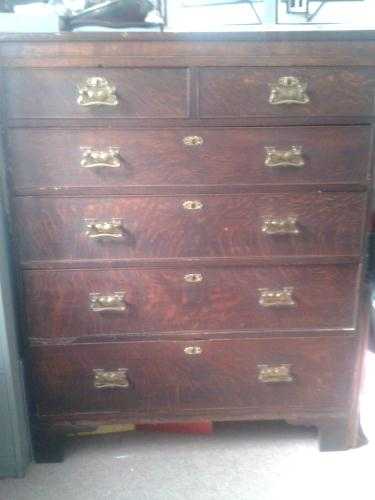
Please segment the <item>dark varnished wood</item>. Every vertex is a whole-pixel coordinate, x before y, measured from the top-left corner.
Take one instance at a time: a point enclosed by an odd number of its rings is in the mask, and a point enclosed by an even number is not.
[[[164,128],[199,127],[269,127],[292,126],[322,126],[322,118],[318,116],[289,115],[283,116],[263,116],[199,118],[191,113],[189,118],[147,118],[147,120],[141,118],[123,117],[106,117],[105,122],[105,127],[110,129],[113,128],[142,129],[149,128],[153,129]],[[76,119],[65,117],[43,118],[34,118],[9,118],[7,122],[8,124],[8,129],[21,128],[74,128],[79,127],[96,128],[100,129],[103,128],[103,120],[99,117],[95,117]],[[372,115],[364,115],[352,116],[348,115],[336,116],[324,116],[324,125],[329,125],[333,126],[342,125],[356,125],[371,124],[372,120]]]
[[[99,64],[109,67],[121,65],[137,67],[141,65],[156,66],[160,64],[158,56],[162,55],[164,65],[192,64],[199,66],[226,66],[241,65],[270,66],[291,65],[314,66],[318,65],[341,66],[372,66],[374,33],[366,30],[346,31],[337,30],[325,31],[320,30],[308,32],[304,30],[292,32],[290,25],[287,31],[268,31],[254,30],[254,25],[250,32],[222,33],[128,33],[83,33],[51,35],[33,34],[19,35],[3,34],[0,50],[0,57],[2,65],[13,67],[78,67],[83,65],[95,67]]]
[[[251,419],[278,419],[319,427],[321,449],[343,449],[358,445],[358,398],[367,331],[368,301],[365,294],[364,269],[367,219],[371,178],[369,134],[373,119],[375,33],[366,31],[325,33],[321,31],[308,33],[167,34],[94,34],[2,36],[0,45],[1,87],[6,106],[8,169],[14,182],[14,227],[22,266],[25,304],[29,324],[23,329],[30,342],[30,378],[38,406],[34,416],[39,443],[51,442],[68,428],[112,422]],[[78,149],[83,139],[105,146],[107,141],[120,141],[127,164],[115,175],[80,171]],[[120,107],[101,110],[80,109],[76,104],[76,83],[93,74],[107,77],[120,91]],[[105,287],[107,292],[126,284],[133,304],[127,319],[89,316],[86,296],[92,287]],[[276,287],[287,277],[298,290],[298,316],[284,310],[260,311],[253,290],[266,280]],[[308,153],[304,170],[266,173],[261,152],[269,139],[278,140],[277,146],[302,145]],[[282,75],[293,75],[307,81],[311,103],[307,106],[276,107],[268,105],[269,85]],[[104,245],[84,239],[83,217],[123,217],[129,233],[125,243]],[[125,396],[113,391],[98,392],[92,388],[92,368],[113,369],[130,366],[131,390]],[[267,238],[259,232],[261,215],[297,215],[301,221],[300,237]],[[256,363],[293,363],[296,377],[292,384],[261,385],[256,380]],[[204,147],[189,151],[180,148],[183,135],[204,135]],[[205,208],[199,212],[183,212],[181,202],[187,199],[202,199]],[[204,282],[192,286],[179,280],[188,272],[203,272]],[[202,355],[187,357],[181,347],[201,345]]]
[[[30,270],[42,270],[83,269],[122,269],[126,268],[149,269],[164,269],[166,265],[171,266],[176,269],[186,268],[186,266],[195,267],[203,266],[209,268],[228,267],[268,265],[268,266],[287,265],[291,264],[300,266],[320,264],[324,265],[331,264],[355,264],[366,261],[364,257],[343,255],[337,256],[314,256],[310,255],[302,256],[270,256],[266,257],[262,256],[254,257],[213,257],[176,258],[165,260],[165,258],[142,259],[136,258],[128,259],[83,259],[78,262],[74,260],[45,260],[27,261],[22,264],[23,269]]]
[[[42,198],[34,197],[16,198],[16,211],[21,259],[25,264],[30,260],[56,260],[148,258],[277,256],[320,255],[359,255],[361,250],[361,238],[366,208],[366,195],[359,193],[314,193],[310,194],[274,194],[232,195],[168,197],[66,198]],[[98,241],[90,239],[86,234],[86,219],[106,220],[113,218],[124,219],[125,237],[117,241]],[[297,216],[300,235],[268,235],[261,232],[264,216],[280,217]],[[203,203],[202,210],[185,210],[182,205],[184,201],[196,199]]]
[[[375,71],[371,69],[344,68],[281,68],[249,68],[201,69],[199,75],[199,117],[240,117],[256,115],[265,116],[297,116],[302,115],[313,116],[352,115],[373,114],[374,108]],[[282,76],[293,76],[308,84],[307,93],[310,98],[310,103],[302,105],[273,105],[269,104],[270,89],[269,84],[275,84]]]
[[[189,331],[200,332],[222,332],[234,330],[265,330],[354,328],[356,324],[355,298],[357,286],[357,266],[350,265],[328,266],[306,266],[221,268],[213,269],[197,266],[180,269],[143,270],[37,271],[24,272],[24,278],[29,336],[35,338],[82,337],[143,333],[147,335]],[[128,311],[104,314],[89,310],[89,293],[96,292],[106,295],[119,291],[124,291]],[[282,307],[262,307],[259,302],[261,288],[278,289],[285,286],[294,288],[293,297],[296,306]],[[187,283],[183,276],[193,272],[202,273],[203,281],[199,283]]]
[[[129,117],[146,118],[159,117],[168,118],[183,118],[188,116],[188,85],[189,75],[186,68],[167,69],[159,68],[134,68],[114,69],[110,68],[105,70],[98,68],[94,70],[81,68],[72,70],[50,69],[30,70],[26,69],[8,70],[6,77],[7,110],[9,118],[32,117],[44,117],[97,118],[125,116]],[[77,104],[77,85],[85,83],[88,77],[105,77],[115,87],[119,102],[118,106],[96,106],[82,107]]]
[[[158,409],[166,413],[186,409],[237,408],[246,407],[254,411],[272,409],[276,412],[301,407],[330,410],[348,407],[347,392],[353,383],[350,367],[353,363],[357,342],[355,337],[336,339],[326,338],[275,339],[232,341],[157,342],[129,342],[125,344],[94,344],[68,347],[32,348],[35,393],[40,415],[82,412],[137,411]],[[93,370],[98,368],[109,370],[128,368],[129,389],[96,389],[93,385]],[[294,382],[267,384],[257,381],[257,364],[272,364],[291,363]],[[192,345],[202,348],[202,353],[194,356],[185,355],[184,349]]]
[[[289,127],[267,128],[184,128],[148,130],[126,129],[12,129],[8,135],[9,152],[12,165],[13,183],[16,191],[41,192],[59,189],[82,188],[84,193],[89,188],[111,189],[146,187],[154,189],[163,186],[172,188],[181,187],[220,186],[285,185],[350,183],[366,184],[370,160],[370,128],[362,126],[349,127]],[[101,168],[89,169],[81,167],[82,147],[104,150],[111,146],[120,147],[121,168]],[[294,145],[302,147],[305,164],[302,168],[290,167],[272,168],[265,166],[265,147],[273,146],[277,149],[288,150]],[[182,140],[189,136],[200,136],[204,142],[198,146],[185,146]]]

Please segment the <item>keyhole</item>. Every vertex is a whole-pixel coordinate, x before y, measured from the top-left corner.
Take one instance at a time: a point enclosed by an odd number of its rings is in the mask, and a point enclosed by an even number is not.
[[[182,203],[183,207],[183,208],[187,210],[201,210],[203,206],[203,204],[201,201],[195,200],[188,200]]]

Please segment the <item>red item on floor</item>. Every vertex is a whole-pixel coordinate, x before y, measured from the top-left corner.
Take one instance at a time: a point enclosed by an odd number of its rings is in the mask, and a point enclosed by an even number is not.
[[[213,426],[212,422],[196,422],[194,423],[169,423],[147,424],[142,424],[136,425],[136,430],[152,431],[159,432],[179,433],[188,434],[213,434]]]

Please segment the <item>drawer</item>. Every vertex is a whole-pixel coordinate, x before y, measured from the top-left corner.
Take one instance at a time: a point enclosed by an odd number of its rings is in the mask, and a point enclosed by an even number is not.
[[[372,115],[374,110],[375,71],[370,68],[300,68],[296,67],[260,68],[227,68],[223,69],[209,68],[200,70],[199,112],[201,117],[228,117],[269,116],[335,116]]]
[[[15,189],[30,189],[91,187],[116,188],[123,186],[158,186],[249,185],[260,184],[275,185],[313,183],[365,183],[370,162],[370,128],[365,126],[319,127],[235,128],[204,128],[148,130],[116,129],[13,129],[9,131],[8,143],[12,166]]]
[[[56,69],[28,69],[18,68],[6,72],[7,109],[9,118],[53,118],[66,117],[70,118],[133,117],[137,118],[156,117],[183,118],[187,116],[187,105],[188,71],[184,68],[169,69],[155,68],[88,69],[82,68]],[[79,94],[78,87],[82,88],[82,103],[78,104]]]
[[[178,197],[172,196],[83,198],[19,197],[15,201],[20,253],[23,262],[37,260],[58,260],[149,258],[205,257],[240,257],[318,255],[359,255],[366,207],[366,193],[309,193],[301,194],[210,195]]]
[[[24,271],[25,302],[27,309],[28,333],[31,338],[56,338],[106,336],[114,334],[142,334],[146,335],[182,332],[215,332],[226,331],[349,328],[355,327],[358,268],[354,265],[331,265],[291,266],[274,266],[207,268],[198,266],[181,269],[144,269],[33,271]]]
[[[143,412],[149,419],[149,410],[157,410],[172,417],[178,411],[249,407],[263,412],[270,411],[289,413],[294,408],[327,410],[348,405],[353,381],[353,369],[358,341],[350,337],[330,338],[289,338],[285,337],[250,340],[183,342],[179,341],[111,343],[55,347],[39,347],[32,350],[34,392],[40,415],[119,411],[132,413]]]

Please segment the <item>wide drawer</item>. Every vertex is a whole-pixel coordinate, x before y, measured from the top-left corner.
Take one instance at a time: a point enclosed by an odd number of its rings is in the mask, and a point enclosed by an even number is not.
[[[296,67],[260,68],[209,68],[200,70],[199,113],[201,117],[230,117],[265,116],[345,116],[374,114],[375,73],[373,69],[365,68],[300,68]]]
[[[40,415],[86,412],[99,412],[119,411],[132,413],[156,410],[171,416],[178,411],[229,408],[248,408],[288,413],[294,408],[315,409],[327,409],[348,406],[353,380],[353,368],[358,342],[356,338],[289,338],[285,337],[256,340],[139,342],[82,345],[59,347],[40,347],[32,349],[34,394]]]
[[[10,118],[40,117],[44,118],[67,117],[78,118],[125,117],[147,118],[145,117],[182,118],[187,116],[188,97],[187,93],[189,76],[187,68],[127,68],[89,69],[79,68],[59,69],[18,69],[6,71],[7,112]],[[79,87],[82,88],[80,100]]]
[[[347,328],[355,328],[358,269],[356,265],[330,265],[296,266],[284,266],[225,268],[188,267],[183,269],[146,269],[31,271],[24,271],[25,300],[27,311],[28,335],[34,339],[102,336],[131,334],[153,334],[227,331]]]
[[[365,126],[320,127],[234,128],[201,128],[148,130],[122,129],[11,129],[8,135],[8,145],[11,158],[13,182],[16,189],[75,188],[101,187],[116,188],[123,186],[154,186],[250,185],[259,184],[275,185],[311,183],[365,183],[370,162],[370,128]]]
[[[359,255],[366,207],[366,193],[310,193],[300,194],[210,195],[178,197],[174,196],[78,198],[18,197],[15,202],[21,261],[68,259],[172,258],[183,257],[224,257],[326,255]]]

